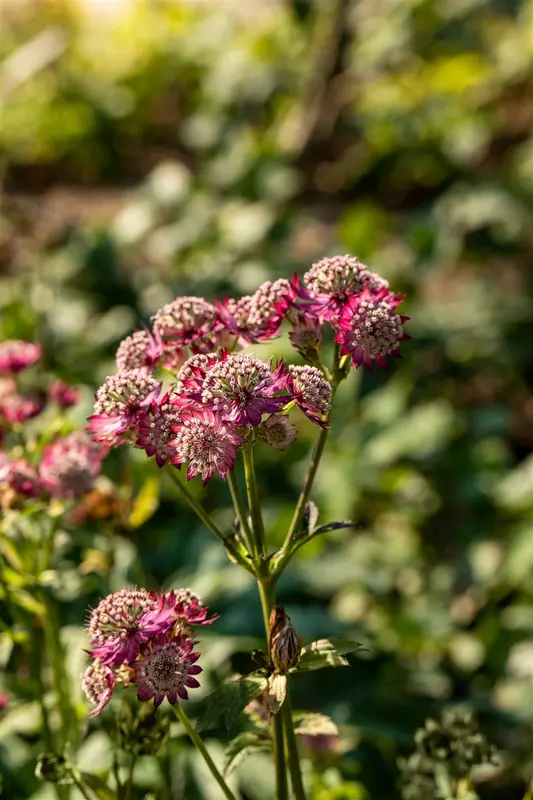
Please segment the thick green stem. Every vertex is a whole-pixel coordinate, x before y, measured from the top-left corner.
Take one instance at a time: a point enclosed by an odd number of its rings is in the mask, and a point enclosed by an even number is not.
[[[181,703],[177,703],[174,707],[176,715],[180,721],[189,737],[203,758],[211,773],[220,787],[225,797],[229,800],[236,800],[235,796],[227,785],[211,757],[203,741],[195,729],[184,710]]]
[[[287,691],[285,699],[279,713],[281,719],[284,735],[285,745],[293,795],[296,800],[306,800],[306,797],[301,774],[299,757],[293,724],[289,688],[287,684]]]
[[[249,524],[247,511],[241,497],[235,474],[232,470],[228,470],[227,476],[227,480],[236,514],[239,522],[243,538],[251,556],[255,558],[255,542]]]
[[[253,455],[252,444],[247,444],[243,449],[243,458],[244,462],[246,487],[248,502],[252,524],[252,531],[258,556],[263,560],[266,556],[266,546],[264,534],[264,529],[256,479]]]

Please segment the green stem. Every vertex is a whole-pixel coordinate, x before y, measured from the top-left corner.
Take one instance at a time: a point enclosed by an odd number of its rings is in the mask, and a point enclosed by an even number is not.
[[[247,444],[243,449],[243,455],[246,487],[248,502],[252,524],[252,531],[258,556],[260,556],[262,563],[266,556],[266,550],[263,523],[257,485],[253,455],[252,444]]]
[[[232,470],[228,470],[227,476],[227,480],[236,514],[240,524],[240,526],[245,543],[251,556],[256,556],[254,539],[249,525],[247,512],[242,500],[235,475]]]
[[[72,774],[73,781],[76,787],[86,800],[93,800],[93,799],[84,786],[82,781],[73,772]]]
[[[220,529],[209,514],[189,491],[177,476],[175,468],[167,464],[168,473],[174,483],[179,490],[181,494],[207,528],[213,532],[233,559],[247,570],[253,574],[253,568],[247,561],[243,554],[237,550]]]
[[[135,754],[132,754],[130,763],[126,785],[126,800],[131,800],[133,790],[133,786],[134,770],[137,758]]]
[[[289,685],[287,685],[287,691],[285,699],[279,713],[282,724],[287,755],[287,759],[291,780],[293,796],[297,800],[306,800],[306,797],[301,774],[299,756],[297,746],[296,737],[293,726],[292,713],[289,690]]]
[[[181,703],[177,703],[174,707],[176,715],[180,721],[189,737],[203,758],[208,768],[220,787],[225,797],[229,800],[236,800],[234,795],[222,777],[211,757],[204,743],[196,731],[184,710]]]

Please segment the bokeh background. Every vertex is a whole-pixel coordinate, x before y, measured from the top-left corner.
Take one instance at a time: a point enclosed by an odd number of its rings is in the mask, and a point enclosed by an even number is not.
[[[318,672],[294,681],[294,706],[329,713],[342,728],[344,753],[330,756],[314,797],[383,800],[398,797],[396,758],[412,749],[413,729],[449,703],[468,703],[503,754],[499,767],[479,776],[478,795],[489,800],[521,799],[533,772],[533,254],[533,5],[523,0],[287,0],[24,2],[3,1],[0,52],[2,209],[0,219],[0,335],[41,340],[46,350],[45,369],[85,388],[85,399],[77,413],[82,424],[95,389],[111,371],[118,341],[178,293],[213,297],[252,292],[260,282],[304,270],[322,255],[351,252],[405,293],[411,339],[390,371],[352,375],[339,392],[332,436],[313,491],[323,522],[347,517],[357,521],[359,530],[336,532],[302,550],[279,586],[279,596],[305,641],[339,633],[365,643],[368,650],[349,669]],[[107,463],[107,477],[121,487],[113,513],[82,519],[50,581],[61,604],[61,624],[80,713],[80,765],[103,770],[108,767],[110,720],[88,726],[77,677],[83,668],[85,608],[124,583],[194,586],[221,617],[206,639],[204,692],[235,671],[252,669],[247,652],[261,640],[261,615],[254,588],[212,541],[142,453],[115,452]],[[13,671],[4,653],[2,681],[13,701],[0,717],[0,756],[6,798],[49,797],[33,775],[35,756],[42,748],[33,688]],[[259,470],[272,546],[283,539],[315,433],[310,425],[283,458],[264,449]],[[171,766],[168,796],[190,800],[218,797],[183,739],[166,756]],[[256,756],[240,767],[240,782],[250,800],[272,798],[269,763]],[[134,773],[139,799],[160,779],[154,758],[144,757]],[[222,521],[230,519],[228,489],[214,479],[204,498]],[[260,354],[289,354],[285,338],[254,349]]]

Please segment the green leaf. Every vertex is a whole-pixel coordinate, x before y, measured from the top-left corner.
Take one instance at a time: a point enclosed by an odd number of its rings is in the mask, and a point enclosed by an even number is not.
[[[272,746],[270,739],[252,732],[246,732],[240,734],[228,743],[225,753],[224,774],[226,775],[234,769],[245,757],[253,752],[270,750]]]
[[[98,776],[90,773],[82,772],[79,774],[80,782],[91,789],[99,800],[115,800],[116,797],[114,792],[112,791],[104,780]]]
[[[363,646],[359,643],[355,642],[338,637],[334,637],[330,639],[322,639],[311,643],[303,648],[300,657],[298,664],[294,671],[310,671],[320,669],[327,667],[348,666],[349,662],[344,656],[358,650]]]
[[[132,509],[128,518],[128,525],[132,530],[140,527],[153,516],[159,505],[159,482],[157,478],[153,476],[148,478],[135,498]]]
[[[267,688],[268,681],[266,675],[261,672],[256,672],[238,679],[233,679],[226,682],[201,701],[197,710],[197,729],[202,730],[217,726],[222,718],[226,728],[231,729],[244,707]]]

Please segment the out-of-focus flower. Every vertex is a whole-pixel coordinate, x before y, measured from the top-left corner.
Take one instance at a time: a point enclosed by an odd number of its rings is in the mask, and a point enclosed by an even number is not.
[[[275,337],[295,297],[296,293],[291,281],[282,278],[273,282],[269,281],[262,284],[253,295],[243,297],[237,300],[230,298],[223,302],[217,302],[218,315],[227,329],[245,343],[255,343],[268,340]]]
[[[159,467],[163,466],[175,453],[171,443],[174,437],[174,429],[180,420],[180,413],[175,406],[170,403],[170,391],[150,402],[150,405],[142,410],[137,423],[138,437],[135,443],[137,447],[144,449],[148,456],[154,456]]]
[[[122,372],[134,369],[142,369],[153,370],[164,349],[162,340],[159,335],[152,335],[148,330],[144,329],[135,332],[123,340],[120,344],[116,353],[115,360],[118,372]]]
[[[200,297],[190,296],[184,296],[175,299],[158,310],[152,318],[154,333],[162,339],[165,343],[170,342],[180,346],[189,345],[193,347],[216,332],[217,324],[217,312],[215,306]]]
[[[0,690],[0,713],[9,707],[10,701],[10,697],[6,691]]]
[[[305,356],[311,353],[316,353],[322,341],[322,326],[316,318],[301,313],[297,315],[296,320],[292,321],[292,329],[289,334],[289,338],[294,347]]]
[[[303,309],[305,313],[311,313],[335,326],[344,306],[349,298],[367,289],[371,291],[379,291],[388,288],[388,282],[380,276],[372,272],[355,257],[348,255],[340,255],[324,258],[313,264],[303,277],[304,286],[300,286],[298,281],[293,282],[296,291],[306,302],[298,307]]]
[[[297,407],[312,421],[322,427],[327,426],[327,417],[330,412],[332,388],[330,383],[325,379],[323,374],[318,368],[307,365],[290,365],[287,367],[289,378],[289,391]]]
[[[49,390],[48,395],[50,400],[61,408],[64,409],[70,408],[78,403],[81,397],[81,392],[78,388],[70,386],[61,380],[55,380],[52,384]]]
[[[296,439],[297,432],[295,427],[291,423],[286,415],[279,414],[268,417],[264,424],[264,430],[267,443],[276,449],[282,451]]]
[[[169,703],[173,705],[180,699],[188,700],[188,689],[199,687],[199,683],[194,676],[201,673],[202,668],[196,663],[201,655],[197,652],[193,652],[196,643],[190,638],[178,633],[175,637],[172,633],[156,635],[150,642],[141,646],[140,658],[134,663],[135,674],[134,682],[139,685],[137,696],[139,700],[149,700],[153,698],[155,707],[160,705],[166,697]]]
[[[101,470],[101,463],[106,454],[106,450],[83,432],[74,432],[64,437],[58,438],[44,448],[42,460],[39,466],[39,474],[41,482],[41,488],[55,497],[62,498],[75,498],[87,493],[93,489],[95,480]]]
[[[122,434],[131,429],[137,421],[140,410],[147,407],[159,396],[161,384],[140,368],[118,373],[107,378],[105,382],[97,391],[94,409],[95,413],[89,417],[88,429],[95,440],[110,445],[119,444],[122,440]]]
[[[10,394],[0,399],[0,417],[4,417],[10,424],[23,423],[38,416],[43,410],[47,401],[43,395],[28,395]]]
[[[236,425],[257,425],[261,423],[262,415],[277,412],[288,402],[288,397],[274,396],[286,387],[286,370],[282,361],[273,372],[269,364],[247,355],[229,355],[225,352],[220,360],[207,370],[203,383],[202,402],[220,413],[223,419]]]
[[[106,596],[89,615],[88,628],[92,643],[91,655],[106,664],[120,665],[125,662],[131,663],[137,656],[140,645],[158,633],[165,632],[171,628],[176,618],[172,607],[161,601],[158,595],[143,589],[123,589]]]
[[[30,342],[17,340],[8,340],[0,343],[0,372],[13,373],[18,373],[35,363],[41,356],[42,352],[40,344],[34,342]]]
[[[335,341],[341,345],[341,354],[350,356],[354,367],[363,366],[370,371],[374,363],[381,367],[387,367],[387,356],[401,357],[398,348],[399,342],[411,338],[403,331],[403,323],[409,319],[397,313],[396,309],[402,300],[402,296],[392,294],[386,290],[376,292],[366,289],[359,294],[350,298],[345,305],[339,320],[339,329]]]
[[[116,683],[114,672],[111,668],[98,659],[95,659],[93,663],[88,666],[82,677],[82,687],[84,692],[91,703],[95,706],[89,713],[89,717],[97,717],[110,701],[114,691]]]
[[[41,488],[39,476],[35,468],[22,458],[11,461],[7,475],[6,482],[9,488],[17,494],[27,497],[37,497],[40,493]]]
[[[10,471],[11,466],[11,462],[7,455],[4,452],[0,451],[0,484],[4,483],[7,479]]]
[[[243,442],[242,437],[235,432],[234,426],[222,421],[220,414],[214,413],[208,407],[194,411],[188,411],[183,413],[180,424],[174,429],[176,435],[170,444],[176,451],[171,463],[178,465],[189,462],[186,475],[188,481],[200,474],[204,485],[210,480],[216,469],[222,478],[226,478],[227,470],[233,468],[237,455],[237,449]]]

